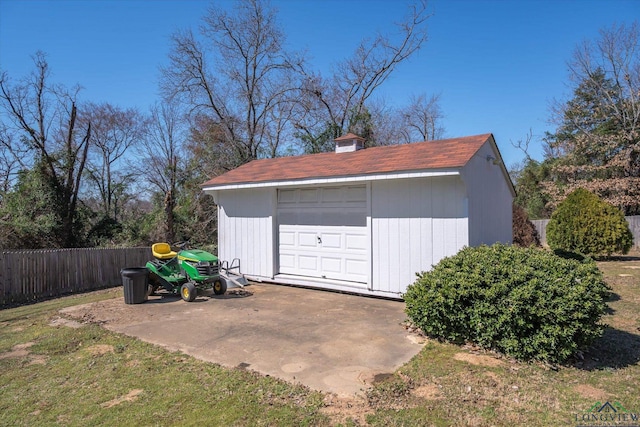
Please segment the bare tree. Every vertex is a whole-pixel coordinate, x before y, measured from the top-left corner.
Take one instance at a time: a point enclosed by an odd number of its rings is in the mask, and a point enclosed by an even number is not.
[[[372,119],[372,125],[374,132],[372,141],[369,141],[369,145],[381,146],[390,145],[395,145],[403,142],[402,135],[402,128],[403,124],[401,115],[397,109],[387,104],[386,100],[379,97],[368,102],[368,106]]]
[[[126,109],[119,108],[107,103],[97,104],[91,103],[85,106],[86,112],[83,116],[83,120],[92,124],[91,143],[95,153],[87,164],[87,173],[92,185],[96,188],[101,201],[103,215],[118,220],[121,199],[134,176],[132,172],[118,167],[125,153],[133,146],[141,141],[145,132],[145,120],[140,112],[134,108]]]
[[[601,30],[598,40],[584,42],[577,47],[569,63],[570,78],[573,89],[573,97],[565,102],[557,102],[552,111],[553,120],[558,126],[555,133],[546,135],[546,157],[554,160],[553,174],[554,180],[543,183],[551,199],[551,207],[556,206],[569,193],[579,187],[592,191],[609,202],[620,207],[629,215],[640,213],[640,27],[637,22],[629,26],[622,24]]]
[[[531,161],[532,159],[529,153],[529,149],[531,142],[533,138],[533,130],[530,128],[524,139],[520,139],[516,142],[510,141],[510,142],[513,147],[522,151],[525,156],[525,162]]]
[[[17,84],[12,84],[7,74],[3,73],[0,78],[0,103],[8,120],[5,125],[8,132],[14,134],[18,138],[3,139],[5,147],[12,151],[15,158],[21,158],[24,166],[34,167],[51,193],[54,204],[53,208],[62,223],[56,240],[60,246],[69,247],[79,243],[75,225],[79,192],[83,172],[87,161],[91,128],[91,123],[81,124],[78,119],[77,96],[79,89],[69,90],[49,83],[49,68],[45,55],[39,51],[34,57],[35,71],[27,78]],[[26,153],[31,158],[25,159]]]
[[[617,121],[624,138],[629,141],[637,141],[639,137],[640,123],[640,26],[635,21],[630,27],[620,24],[600,31],[600,37],[596,42],[586,41],[576,48],[572,59],[569,63],[570,75],[571,80],[578,84],[585,82],[590,84],[600,106]],[[573,124],[583,132],[588,133],[594,129],[589,126],[584,126],[579,121],[574,120]],[[602,71],[606,75],[605,79],[598,78]]]
[[[175,237],[175,214],[174,210],[176,206],[178,188],[180,184],[183,160],[180,156],[185,143],[186,133],[186,124],[176,104],[164,103],[152,108],[150,120],[146,136],[141,143],[142,151],[138,168],[139,175],[145,178],[163,197],[164,225],[164,237],[168,242],[173,242]]]
[[[426,93],[418,96],[412,95],[408,106],[400,110],[403,125],[402,128],[402,136],[405,143],[442,139],[444,135],[445,130],[441,123],[444,116],[439,104],[441,94],[433,95],[428,99]]]
[[[224,128],[210,117],[206,115],[196,115],[191,120],[190,131],[188,141],[186,148],[189,155],[191,164],[190,167],[196,175],[200,176],[204,180],[210,179],[213,176],[217,176],[228,171],[230,166],[234,164],[237,153],[233,148],[226,143]]]
[[[163,93],[170,98],[179,97],[191,106],[191,112],[208,116],[218,130],[223,130],[224,143],[229,146],[234,154],[234,162],[228,167],[234,167],[258,157],[278,155],[281,141],[280,135],[292,111],[290,107],[297,85],[294,79],[294,65],[300,62],[283,50],[284,36],[277,24],[274,10],[261,0],[243,0],[236,3],[234,15],[215,7],[210,8],[201,28],[202,43],[189,30],[174,34],[169,66],[163,69]]]
[[[322,151],[327,149],[326,141],[352,130],[353,126],[359,125],[367,111],[366,103],[374,92],[385,82],[398,65],[410,58],[422,45],[427,40],[426,23],[428,16],[426,9],[426,1],[422,0],[410,7],[408,15],[405,20],[397,25],[398,33],[396,38],[378,33],[372,40],[366,39],[362,41],[351,57],[339,63],[333,76],[329,78],[324,78],[318,74],[301,70],[305,77],[305,81],[302,87],[304,116],[296,125],[300,137],[307,151]]]
[[[15,177],[20,167],[20,157],[16,156],[14,151],[12,149],[14,145],[13,139],[13,135],[9,132],[4,124],[0,123],[0,193],[0,205],[2,193],[6,193],[11,187]]]

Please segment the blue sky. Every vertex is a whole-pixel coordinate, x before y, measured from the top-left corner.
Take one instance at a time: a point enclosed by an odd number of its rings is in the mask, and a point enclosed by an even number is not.
[[[629,23],[640,18],[640,0],[525,0],[521,1],[455,0],[431,0],[428,5],[432,15],[428,22],[429,39],[420,52],[395,70],[378,94],[390,104],[404,105],[411,94],[440,93],[447,137],[493,132],[508,167],[523,158],[523,154],[509,143],[524,138],[531,128],[534,135],[530,153],[539,160],[542,156],[540,137],[554,126],[549,123],[549,104],[555,99],[565,99],[570,95],[566,63],[576,45],[586,39],[594,40],[601,28],[617,23]],[[124,107],[137,107],[144,111],[158,99],[158,68],[167,62],[170,36],[175,30],[198,26],[210,2],[202,0],[169,1],[113,0],[0,0],[0,68],[16,80],[33,70],[31,57],[38,49],[47,53],[54,81],[70,86],[79,84],[84,88],[80,99],[96,102],[107,102]],[[314,68],[325,74],[330,73],[335,62],[350,55],[362,37],[393,30],[392,23],[400,20],[406,11],[402,0],[272,0],[291,48],[307,50]],[[230,7],[231,1],[216,1],[217,6]]]

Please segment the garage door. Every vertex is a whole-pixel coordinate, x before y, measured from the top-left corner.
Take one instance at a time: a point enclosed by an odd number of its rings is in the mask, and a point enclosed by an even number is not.
[[[365,186],[345,186],[302,189],[284,189],[278,191],[278,215],[279,267],[280,273],[320,278],[343,280],[361,284],[367,284],[369,267],[368,259],[367,204]]]

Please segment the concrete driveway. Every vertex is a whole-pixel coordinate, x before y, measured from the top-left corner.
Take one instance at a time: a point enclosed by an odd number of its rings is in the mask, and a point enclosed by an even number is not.
[[[179,350],[202,360],[217,363],[227,367],[249,369],[289,381],[301,383],[313,389],[335,393],[342,397],[357,395],[370,386],[375,379],[392,372],[408,361],[422,349],[421,339],[406,331],[402,324],[406,317],[403,302],[268,284],[253,284],[242,291],[232,291],[222,296],[206,295],[189,304],[176,297],[151,296],[144,304],[128,305],[120,298],[63,309],[64,314],[79,319],[101,322],[107,329],[135,337],[171,350]]]

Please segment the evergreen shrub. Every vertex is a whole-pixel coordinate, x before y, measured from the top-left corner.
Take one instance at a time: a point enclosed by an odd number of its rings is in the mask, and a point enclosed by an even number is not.
[[[565,362],[580,349],[589,345],[602,334],[605,326],[599,322],[605,312],[609,289],[595,263],[587,258],[581,261],[562,258],[549,251],[496,244],[491,246],[464,249],[454,256],[443,259],[429,272],[419,273],[416,282],[409,286],[405,295],[407,313],[412,322],[430,337],[459,344],[468,342],[497,351],[520,360],[538,360],[553,363]]]
[[[557,208],[553,213],[547,227],[547,242],[554,251],[577,253],[589,256],[609,256],[614,253],[627,254],[633,243],[633,237],[622,211],[616,207],[604,201],[594,194],[584,189],[577,189],[568,196]]]

